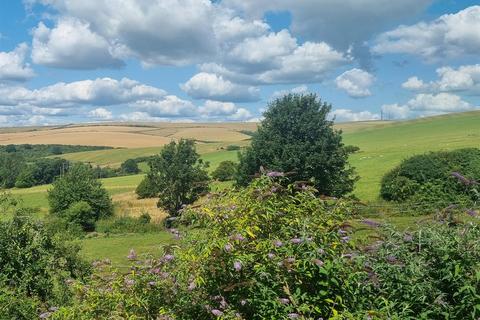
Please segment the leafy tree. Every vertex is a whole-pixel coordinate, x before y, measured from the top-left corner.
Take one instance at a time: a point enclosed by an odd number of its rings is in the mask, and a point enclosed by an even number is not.
[[[61,155],[63,152],[61,147],[59,146],[52,146],[50,150],[51,154],[56,155]]]
[[[14,145],[7,145],[5,149],[6,152],[9,153],[14,153],[18,150],[16,150],[16,146]]]
[[[16,153],[0,153],[0,187],[5,188],[12,188],[15,186],[16,180],[18,176],[25,166],[25,162],[22,156],[21,156]]]
[[[357,178],[348,163],[348,153],[342,141],[341,131],[333,129],[333,121],[327,120],[332,106],[316,98],[315,94],[289,94],[270,103],[258,131],[253,135],[251,145],[240,156],[240,162],[236,179],[238,185],[247,185],[262,166],[267,170],[288,173],[291,181],[302,181],[311,180],[318,191],[324,195],[340,196],[352,191]]]
[[[89,203],[85,201],[81,201],[74,203],[64,212],[63,217],[67,223],[71,223],[71,224],[79,226],[85,231],[91,231],[95,230],[96,215]]]
[[[231,180],[233,179],[236,172],[236,169],[237,165],[235,162],[231,161],[222,161],[217,168],[213,171],[212,176],[215,179],[221,181],[226,181]]]
[[[137,163],[134,159],[129,159],[127,160],[121,164],[121,172],[125,173],[126,174],[137,174],[141,171],[140,170]]]
[[[201,194],[209,190],[209,178],[206,169],[209,163],[204,163],[196,151],[193,140],[186,140],[182,139],[177,143],[173,141],[162,149],[159,155],[153,158],[149,164],[151,169],[146,178],[149,183],[149,190],[155,190],[159,199],[158,206],[168,211],[170,215],[176,216],[182,205],[192,203],[198,199]]]
[[[147,175],[136,188],[136,193],[140,199],[150,198],[154,198],[158,196],[159,190],[158,192],[158,188],[153,182],[148,175]]]
[[[75,203],[83,201],[89,204],[94,213],[94,220],[113,215],[113,206],[112,201],[106,190],[102,185],[95,177],[90,167],[82,164],[76,164],[63,176],[55,181],[52,188],[48,193],[48,198],[52,214],[60,216],[64,216],[65,212]],[[90,221],[90,216],[86,217]]]

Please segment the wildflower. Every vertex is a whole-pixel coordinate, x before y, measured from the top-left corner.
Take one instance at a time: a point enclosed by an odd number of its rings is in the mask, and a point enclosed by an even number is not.
[[[128,287],[130,287],[134,285],[135,283],[136,282],[132,279],[126,279],[125,281],[125,285]]]
[[[322,267],[324,264],[324,262],[322,260],[318,259],[313,259],[313,263],[317,265],[318,267]]]
[[[221,311],[217,309],[213,309],[212,311],[211,309],[211,313],[216,316],[219,317],[223,315],[224,313]]]
[[[188,290],[191,291],[193,291],[196,287],[196,283],[193,281],[191,281],[188,286]]]
[[[290,257],[285,260],[289,263],[294,263],[296,261],[295,258],[291,257]]]
[[[127,259],[131,260],[135,260],[137,257],[137,255],[135,251],[133,250],[135,249],[131,249],[129,252],[129,256],[128,254]]]
[[[268,253],[267,256],[269,259],[273,259],[275,256],[276,255],[272,253]]]
[[[243,298],[240,302],[241,305],[243,306],[247,304],[247,301],[244,299]]]
[[[174,258],[174,256],[170,254],[168,254],[164,256],[163,259],[164,261],[168,262],[173,260]]]
[[[344,243],[348,242],[350,239],[351,238],[347,236],[343,236],[342,238],[341,236],[341,241]]]
[[[413,240],[413,235],[409,233],[406,233],[404,236],[404,241],[407,242],[412,242]]]
[[[234,263],[234,267],[235,271],[239,272],[240,270],[241,272],[242,266],[242,265],[240,261],[235,261]]]
[[[348,232],[342,229],[339,229],[338,232],[340,235],[346,235],[347,233]]]
[[[282,241],[278,240],[277,239],[274,243],[275,246],[278,247],[282,247],[283,245]]]
[[[230,237],[231,240],[238,241],[244,241],[245,239],[242,235],[237,233],[237,234],[234,235]]]
[[[318,250],[317,248],[317,253],[322,254],[326,253],[325,252],[324,249],[320,248]]]
[[[290,240],[291,243],[296,244],[300,244],[302,241],[302,239],[298,238],[294,238]]]
[[[40,320],[41,319],[48,319],[46,318],[50,317],[51,313],[49,312],[45,312],[39,315]]]
[[[472,209],[469,210],[468,209],[466,213],[471,216],[474,217],[476,217],[478,214],[478,212]]]
[[[59,307],[53,306],[48,309],[50,312],[55,312],[59,309],[57,308]]]
[[[362,224],[363,223],[371,227],[379,227],[381,224],[378,222],[371,220],[367,219],[363,219],[365,220],[362,220]]]
[[[386,257],[386,258],[389,263],[393,263],[392,264],[397,262],[398,261],[396,257],[392,255],[390,255]]]
[[[271,171],[266,174],[269,177],[283,177],[285,174],[283,172]]]
[[[231,244],[227,244],[224,246],[224,250],[227,252],[231,252],[233,248]]]
[[[301,316],[299,314],[295,313],[290,313],[289,315],[288,313],[288,318],[291,319],[297,319]]]
[[[151,281],[146,284],[151,287],[156,286],[157,283],[155,281]]]
[[[287,298],[279,298],[279,302],[284,305],[286,305],[290,303],[290,300]]]

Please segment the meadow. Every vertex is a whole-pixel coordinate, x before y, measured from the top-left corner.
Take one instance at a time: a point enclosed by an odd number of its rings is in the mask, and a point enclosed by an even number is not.
[[[430,151],[455,149],[465,147],[478,147],[480,143],[480,112],[470,112],[401,122],[391,122],[381,121],[337,124],[337,128],[343,130],[345,144],[358,146],[361,150],[350,157],[351,165],[356,168],[360,178],[356,185],[355,194],[365,203],[377,203],[381,179],[384,174],[409,156]],[[164,141],[180,137],[193,138],[197,139],[197,149],[204,160],[210,163],[210,170],[215,169],[221,161],[228,160],[237,161],[237,151],[225,151],[227,145],[247,146],[249,136],[240,131],[250,131],[255,128],[252,124],[216,124],[208,125],[174,124],[145,126],[122,126],[118,124],[109,126],[88,126],[63,129],[38,129],[33,132],[38,137],[43,136],[46,140],[30,140],[32,132],[27,131],[0,133],[0,141],[8,141],[18,143],[51,143],[50,137],[60,130],[76,132],[75,144],[86,144],[97,141],[89,135],[82,135],[87,130],[103,131],[127,134],[137,139],[136,147],[128,146],[132,140],[126,140],[121,147],[118,139],[111,142],[115,149],[82,152],[60,155],[65,159],[90,163],[102,166],[118,167],[126,159],[155,155],[159,152]],[[120,265],[125,262],[125,258],[131,248],[141,253],[161,253],[161,244],[168,244],[171,237],[166,231],[155,234],[129,234],[111,235],[82,240],[84,256],[90,259],[108,258]],[[154,221],[160,221],[165,214],[156,207],[156,201],[137,200],[133,192],[144,176],[143,174],[129,176],[101,179],[103,184],[115,201],[116,215],[137,216],[147,210],[152,216]],[[51,187],[47,185],[23,189],[14,189],[10,192],[27,206],[38,208],[40,217],[48,213],[47,190]],[[374,216],[380,221],[388,221],[404,229],[413,227],[422,218],[407,216],[393,216],[386,213]],[[212,184],[212,190],[217,191],[230,186],[231,182]],[[149,146],[152,138],[158,139],[159,145]],[[142,163],[141,167],[146,170],[146,164]],[[12,135],[19,140],[11,140]],[[61,140],[56,143],[69,142]],[[5,133],[10,138],[4,138]],[[106,140],[110,137],[107,133]]]

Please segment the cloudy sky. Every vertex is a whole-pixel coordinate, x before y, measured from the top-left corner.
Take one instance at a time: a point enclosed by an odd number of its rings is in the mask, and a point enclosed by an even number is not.
[[[52,124],[103,121],[252,121],[259,119],[268,102],[288,92],[314,92],[333,105],[333,113],[338,121],[352,121],[378,119],[404,119],[480,108],[480,1],[460,0],[216,0],[8,0],[0,3],[0,126]]]

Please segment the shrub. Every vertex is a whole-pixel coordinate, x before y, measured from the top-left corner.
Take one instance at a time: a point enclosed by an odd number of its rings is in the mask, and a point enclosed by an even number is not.
[[[480,244],[478,240],[480,236],[480,227],[476,224],[465,224],[454,226],[435,223],[414,232],[400,232],[390,229],[383,232],[382,241],[377,243],[367,254],[365,264],[369,266],[370,280],[373,285],[368,288],[372,290],[366,294],[372,297],[372,308],[381,311],[390,318],[394,316],[399,319],[477,319],[480,315]]]
[[[212,178],[220,181],[224,181],[233,180],[236,172],[237,165],[235,162],[231,161],[222,161],[217,168],[213,171],[212,176]]]
[[[134,159],[129,159],[127,160],[121,164],[121,168],[120,169],[122,173],[127,174],[137,174],[141,171],[140,170],[137,163]]]
[[[87,202],[83,201],[79,201],[72,204],[61,216],[67,221],[65,222],[80,226],[84,231],[91,231],[95,230],[95,222],[97,217],[91,206]]]
[[[143,214],[137,218],[133,217],[111,217],[113,218],[99,220],[96,225],[96,231],[103,233],[121,234],[130,233],[142,233],[163,231],[164,229],[163,225],[159,224],[151,223],[151,216],[147,213]]]
[[[383,177],[381,185],[381,197],[386,200],[399,202],[406,201],[418,204],[425,203],[429,203],[437,207],[445,207],[452,203],[469,206],[478,200],[475,191],[475,180],[480,178],[480,149],[475,149],[471,148],[451,151],[434,152],[421,155],[417,155],[405,160],[398,166],[389,172]]]
[[[92,171],[88,166],[80,164],[76,164],[63,176],[55,181],[52,188],[48,193],[48,198],[51,213],[58,216],[65,216],[67,210],[75,204],[79,202],[85,202],[90,206],[94,216],[94,222],[100,218],[111,216],[113,213],[113,205],[111,199],[106,190],[98,180],[94,176]],[[85,215],[87,225],[91,219],[90,215]]]
[[[139,199],[152,198],[157,197],[159,192],[158,188],[152,181],[148,175],[140,182],[136,189],[136,193]]]
[[[226,148],[227,151],[233,151],[240,150],[240,146],[236,145],[228,145]]]
[[[178,143],[173,141],[162,149],[159,155],[151,160],[149,164],[151,169],[146,178],[147,182],[139,189],[142,194],[155,190],[159,199],[158,206],[168,211],[170,215],[175,216],[178,214],[178,210],[184,205],[190,204],[197,200],[201,194],[209,190],[209,177],[206,169],[209,163],[204,163],[195,150],[194,141],[181,139]]]
[[[329,104],[322,102],[313,94],[302,95],[296,94],[289,94],[270,103],[257,132],[253,135],[251,144],[240,156],[240,163],[238,167],[237,184],[243,186],[249,183],[262,166],[266,170],[288,173],[289,181],[312,181],[315,187],[321,194],[333,196],[341,196],[352,191],[356,179],[353,169],[349,167],[348,160],[349,155],[343,145],[341,133],[333,128],[333,121],[327,120],[331,109]]]
[[[24,158],[19,155],[15,153],[0,153],[0,188],[14,188],[17,178],[20,173],[25,167],[25,162]]]
[[[67,304],[70,300],[72,292],[68,289],[67,280],[76,278],[81,279],[89,272],[89,266],[78,257],[79,247],[67,241],[62,235],[54,233],[42,223],[33,221],[24,211],[19,211],[10,221],[0,221],[0,310],[2,319],[32,319],[37,318],[39,308]]]
[[[315,197],[313,190],[309,188],[283,187],[268,178],[261,178],[245,190],[233,191],[222,197],[212,196],[202,207],[187,209],[182,215],[181,220],[203,228],[182,234],[182,241],[177,249],[166,247],[166,253],[161,259],[135,262],[132,272],[126,276],[104,277],[84,288],[87,292],[84,300],[72,307],[62,308],[58,314],[58,319],[73,318],[74,314],[100,315],[107,318],[115,315],[122,318],[145,318],[176,319],[217,319],[272,319],[332,317],[348,310],[361,310],[368,298],[359,294],[362,280],[367,278],[362,272],[357,272],[355,262],[352,258],[353,248],[343,221],[350,216],[351,208],[346,202],[327,202]],[[102,288],[113,288],[109,292]]]

